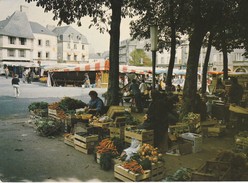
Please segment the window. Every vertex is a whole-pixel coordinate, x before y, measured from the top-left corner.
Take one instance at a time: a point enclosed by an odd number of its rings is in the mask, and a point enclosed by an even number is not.
[[[77,55],[74,55],[74,59],[76,62],[77,58]]]
[[[41,58],[41,52],[38,52],[38,58]]]
[[[19,53],[19,57],[25,57],[25,50],[20,50]]]
[[[74,49],[77,49],[77,44],[74,44]]]
[[[19,38],[20,43],[21,45],[25,45],[26,43],[26,38]]]
[[[68,43],[67,46],[68,49],[70,49],[70,43]]]
[[[41,46],[42,46],[42,40],[40,38],[38,41],[38,45]]]
[[[48,40],[46,40],[46,46],[50,46],[50,41]]]
[[[46,58],[49,58],[49,54],[50,56],[49,52],[46,52]]]
[[[14,37],[9,37],[9,44],[15,44],[16,38]]]
[[[86,49],[85,48],[83,44],[82,46],[82,50]]]
[[[164,57],[161,57],[161,64],[165,64],[165,60]]]
[[[11,57],[15,57],[15,50],[13,49],[9,49],[8,52],[8,56]]]
[[[70,55],[67,55],[67,60],[70,61]]]
[[[243,57],[241,53],[236,53],[235,56],[235,61],[243,61]]]

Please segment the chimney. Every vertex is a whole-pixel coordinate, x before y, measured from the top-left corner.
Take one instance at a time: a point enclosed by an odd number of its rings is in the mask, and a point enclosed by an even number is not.
[[[24,5],[20,5],[20,12],[23,12],[28,13],[28,7]]]

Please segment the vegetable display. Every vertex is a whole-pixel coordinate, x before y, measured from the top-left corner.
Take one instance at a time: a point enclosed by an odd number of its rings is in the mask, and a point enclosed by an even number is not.
[[[156,163],[160,160],[162,160],[162,154],[159,154],[158,152],[158,148],[155,148],[149,144],[143,144],[140,148],[138,152],[139,152],[140,155],[142,160],[146,159],[146,158],[150,160],[151,162]]]
[[[48,107],[48,103],[46,102],[35,102],[31,103],[28,107],[29,111],[33,111],[37,109],[47,109]]]
[[[35,122],[36,127],[37,125],[37,130],[41,136],[51,136],[59,134],[62,130],[62,123],[54,121],[47,119],[40,119]]]
[[[134,173],[139,173],[144,174],[144,171],[141,165],[135,160],[131,160],[130,162],[126,162],[120,166],[124,167],[124,168],[129,170],[133,172]]]
[[[113,141],[112,141],[108,138],[104,139],[103,139],[96,148],[97,148],[97,153],[101,153],[99,154],[106,153],[112,153],[113,155],[117,155],[118,153],[118,152],[115,145],[114,145]]]

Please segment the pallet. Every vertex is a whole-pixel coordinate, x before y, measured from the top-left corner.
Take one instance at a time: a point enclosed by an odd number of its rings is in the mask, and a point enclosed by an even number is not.
[[[162,180],[165,176],[165,172],[164,163],[162,162],[158,162],[156,163],[152,163],[151,171],[151,175],[150,180],[153,181],[158,181]]]
[[[226,162],[212,161],[208,161],[202,165],[197,171],[193,172],[192,173],[191,177],[191,181],[227,181],[228,179],[228,175],[229,175],[231,170],[230,165],[231,164]]]
[[[131,143],[132,138],[134,138],[138,140],[141,144],[141,145],[145,143],[147,144],[154,145],[154,131],[152,130],[148,130],[140,132],[142,133],[138,133],[131,131],[129,131],[125,129],[124,135],[125,135],[124,141],[127,143]]]
[[[122,167],[121,165],[117,164],[114,167],[114,174],[115,178],[116,178],[124,182],[136,182],[145,181],[149,181],[151,176],[151,170],[146,170],[145,169],[144,174],[140,174],[134,173],[130,171],[129,170]]]
[[[124,135],[125,127],[118,127],[120,128],[113,127],[109,127],[110,134],[110,138],[117,137],[123,140],[124,140]]]

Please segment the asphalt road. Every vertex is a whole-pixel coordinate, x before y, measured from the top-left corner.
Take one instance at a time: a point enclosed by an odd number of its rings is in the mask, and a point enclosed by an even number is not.
[[[86,155],[65,144],[62,135],[54,138],[40,137],[30,123],[32,121],[29,117],[28,105],[35,101],[41,101],[52,102],[57,101],[66,96],[83,100],[85,102],[89,101],[88,93],[92,88],[88,89],[68,87],[47,87],[38,83],[26,84],[21,83],[21,94],[19,98],[15,98],[13,89],[11,85],[11,79],[5,79],[4,77],[0,77],[0,182],[84,182],[112,182],[117,180],[114,177],[113,171],[105,171],[101,170],[99,164],[95,163],[93,155]],[[100,95],[107,89],[95,89]]]

